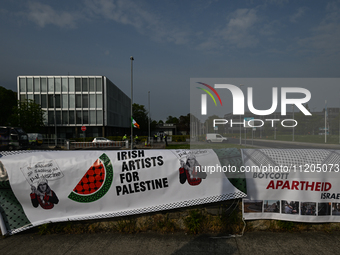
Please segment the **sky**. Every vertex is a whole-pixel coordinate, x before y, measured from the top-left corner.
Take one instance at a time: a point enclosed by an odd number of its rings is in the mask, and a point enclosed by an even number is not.
[[[340,1],[290,0],[246,0],[242,1],[210,0],[161,0],[81,0],[75,1],[5,0],[0,3],[1,56],[0,61],[0,86],[17,91],[16,77],[20,75],[105,75],[129,97],[131,93],[131,65],[130,56],[134,56],[133,67],[133,102],[144,105],[148,111],[148,92],[150,91],[150,108],[151,118],[155,120],[165,120],[170,115],[176,117],[189,114],[190,108],[190,78],[340,78]],[[329,106],[339,107],[339,102],[329,100]]]

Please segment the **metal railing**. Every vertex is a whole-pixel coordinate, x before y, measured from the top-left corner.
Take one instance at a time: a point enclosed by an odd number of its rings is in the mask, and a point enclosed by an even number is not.
[[[66,144],[66,149],[71,149],[90,148],[96,148],[113,147],[128,148],[128,142],[124,141],[120,141],[102,142],[82,142],[68,141],[67,139]]]
[[[57,138],[57,142],[56,139],[54,138],[44,138],[43,140],[43,144],[45,145],[52,146],[56,145],[56,141],[57,143],[57,146],[65,146],[66,144],[66,139],[64,138]]]

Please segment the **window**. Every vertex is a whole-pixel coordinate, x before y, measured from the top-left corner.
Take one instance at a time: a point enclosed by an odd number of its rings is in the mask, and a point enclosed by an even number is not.
[[[77,92],[81,92],[81,82],[80,78],[75,78],[75,91]]]
[[[61,99],[60,95],[55,95],[55,100],[56,108],[61,108],[61,100],[59,99]]]
[[[68,79],[65,77],[61,79],[62,83],[62,92],[68,92],[68,81],[67,83]]]
[[[83,111],[83,124],[88,124],[88,111]]]
[[[39,78],[34,78],[33,80],[34,88],[34,92],[39,92],[40,91],[39,82]]]
[[[74,111],[70,111],[69,114],[69,124],[75,124],[75,120]]]
[[[40,96],[36,94],[34,96],[34,101],[36,104],[40,104]]]
[[[54,125],[54,111],[49,111],[48,114],[48,124],[50,125]]]
[[[93,78],[89,78],[89,88],[90,86],[89,91],[91,92],[95,92],[95,79]]]
[[[55,78],[55,91],[57,92],[61,92],[61,78]]]
[[[48,108],[54,108],[54,100],[53,95],[48,95]]]
[[[97,99],[96,106],[98,108],[102,108],[102,95],[96,95]]]
[[[68,108],[68,95],[63,94],[62,97],[62,108]]]
[[[81,108],[82,107],[81,104],[81,97],[82,95],[77,94],[76,97],[76,108]]]
[[[69,92],[75,92],[75,82],[74,78],[69,78]]]
[[[90,108],[95,108],[96,104],[95,103],[95,95],[94,94],[90,94],[90,99],[89,104],[90,102]]]
[[[21,94],[20,97],[20,101],[22,102],[26,101],[26,95],[25,94]]]
[[[54,92],[54,78],[48,78],[48,92]]]
[[[45,78],[41,78],[41,92],[47,92],[47,79]]]
[[[27,92],[33,92],[33,78],[27,78]]]
[[[19,78],[19,82],[20,92],[26,92],[26,79],[24,78]]]
[[[103,124],[102,111],[97,111],[97,124]]]
[[[96,124],[96,111],[90,111],[90,123],[88,124]]]
[[[87,92],[88,90],[88,85],[87,78],[82,78],[82,90],[83,92]]]
[[[82,99],[82,107],[84,108],[88,108],[88,95],[84,94],[82,96],[83,101]]]
[[[96,90],[97,92],[101,92],[102,90],[102,83],[101,78],[96,78]]]
[[[68,124],[68,111],[62,111],[62,124]]]
[[[47,108],[47,95],[46,94],[42,94],[41,97],[41,107],[43,108]]]
[[[59,111],[57,111],[55,112],[56,116],[56,124],[61,124],[61,112]]]
[[[76,124],[82,124],[82,115],[81,117],[82,113],[81,111],[76,111]]]
[[[74,94],[70,94],[69,97],[69,107],[71,108],[75,108],[75,95]]]

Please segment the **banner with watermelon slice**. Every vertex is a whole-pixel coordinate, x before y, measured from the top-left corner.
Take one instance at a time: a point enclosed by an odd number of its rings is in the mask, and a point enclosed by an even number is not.
[[[68,198],[74,201],[84,203],[88,203],[93,202],[103,197],[107,193],[111,186],[113,178],[113,168],[110,159],[104,152],[93,164],[87,171],[79,182],[73,190],[69,195]]]
[[[152,150],[138,149],[134,150],[98,151],[48,151],[43,152],[29,151],[1,157],[1,161],[8,174],[8,179],[14,194],[23,216],[19,226],[10,221],[14,214],[19,215],[7,206],[7,191],[0,189],[0,226],[5,234],[11,234],[19,232],[31,227],[52,222],[86,220],[142,214],[204,204],[245,197],[246,195],[245,180],[243,175],[218,172],[197,176],[195,171],[191,171],[188,164],[197,161],[201,170],[211,165],[226,166],[232,165],[238,169],[242,164],[241,154],[239,150],[211,150],[207,149],[189,150],[184,149],[174,150]],[[44,167],[39,167],[39,174],[45,177],[45,173],[62,173],[61,178],[48,179],[41,185],[48,186],[59,199],[53,208],[47,210],[41,207],[34,207],[31,196],[32,190],[29,180],[37,175],[37,171],[26,168],[38,162],[44,162]],[[48,200],[51,195],[43,194],[38,194],[40,199]],[[36,183],[36,189],[41,184]]]

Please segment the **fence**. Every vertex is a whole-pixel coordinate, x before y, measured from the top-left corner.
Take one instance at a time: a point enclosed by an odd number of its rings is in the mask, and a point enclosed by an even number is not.
[[[56,138],[58,139],[52,138],[44,138],[43,140],[43,144],[50,146],[56,145],[59,146],[65,146],[66,144],[66,139],[64,138]]]
[[[69,149],[91,148],[95,148],[112,147],[117,147],[121,148],[123,147],[128,148],[128,142],[126,141],[120,141],[102,142],[96,142],[98,143],[90,142],[82,142],[66,141],[66,148]]]
[[[43,143],[44,144],[48,146],[54,146],[63,147],[68,150],[84,148],[93,148],[114,147],[124,148],[128,149],[129,148],[130,144],[128,140],[122,141],[100,142],[95,143],[91,142],[77,142],[73,140],[68,140],[64,138],[56,138],[58,139],[50,138],[44,138]],[[160,136],[155,139],[154,137],[149,137],[149,143],[151,146],[155,143],[165,143],[165,138],[161,140]],[[168,142],[172,142],[172,137],[168,136],[167,140]],[[136,142],[133,144],[143,144],[146,142],[138,141],[140,142]]]

